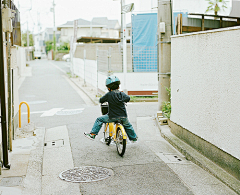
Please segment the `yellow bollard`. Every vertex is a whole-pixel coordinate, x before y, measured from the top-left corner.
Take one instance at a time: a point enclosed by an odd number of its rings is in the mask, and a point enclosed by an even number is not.
[[[22,104],[26,104],[26,105],[28,109],[28,123],[30,123],[30,108],[27,102],[21,102],[19,106],[19,128],[21,128],[21,106]]]

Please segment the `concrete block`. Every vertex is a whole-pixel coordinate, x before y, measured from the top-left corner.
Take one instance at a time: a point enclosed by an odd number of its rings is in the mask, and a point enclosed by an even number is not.
[[[158,118],[158,119],[160,123],[160,125],[168,125],[168,118]]]
[[[157,111],[157,117],[163,117],[162,111]]]

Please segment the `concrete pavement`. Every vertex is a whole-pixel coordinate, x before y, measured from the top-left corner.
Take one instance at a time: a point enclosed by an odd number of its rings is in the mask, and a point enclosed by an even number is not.
[[[9,152],[9,159],[11,166],[10,170],[2,170],[0,189],[1,194],[57,194],[114,194],[114,192],[110,193],[106,188],[99,188],[98,183],[82,185],[61,180],[59,177],[60,172],[74,167],[68,132],[66,126],[61,126],[47,129],[36,127],[34,133],[30,132],[23,136],[13,141],[13,152]],[[139,141],[136,145],[128,145],[127,147],[132,147],[137,149],[140,145],[146,145],[156,156],[156,163],[151,163],[143,169],[143,164],[138,164],[134,170],[129,168],[119,172],[114,168],[115,177],[126,177],[132,181],[127,184],[123,184],[129,189],[128,193],[121,193],[124,194],[135,194],[138,190],[131,189],[131,182],[135,182],[138,176],[139,185],[139,190],[144,194],[236,194],[231,189],[214,177],[195,164],[188,160],[165,140],[161,135],[167,135],[166,130],[167,126],[160,126],[154,117],[137,117],[137,129]],[[98,100],[93,86],[83,85],[83,80],[76,78],[71,78],[70,81],[85,94],[86,103],[90,99],[94,104],[98,104]],[[158,185],[158,188],[145,182],[144,179],[152,180],[152,184]],[[173,181],[171,186],[166,182],[167,178]],[[107,185],[111,178],[101,182]],[[158,169],[162,175],[154,174]],[[161,189],[161,191],[156,191],[156,189]],[[116,189],[115,193],[120,189]],[[118,194],[121,194],[120,190]],[[118,186],[117,182],[115,185]]]

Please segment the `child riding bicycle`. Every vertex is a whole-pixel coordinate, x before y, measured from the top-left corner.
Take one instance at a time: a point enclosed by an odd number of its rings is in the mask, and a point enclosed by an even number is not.
[[[130,141],[136,142],[137,140],[137,136],[131,124],[128,119],[126,110],[125,103],[130,101],[130,97],[123,92],[119,91],[119,89],[120,81],[118,77],[114,76],[109,76],[106,80],[106,85],[109,91],[109,92],[99,99],[100,104],[101,103],[108,102],[109,107],[109,111],[108,114],[101,116],[97,118],[90,133],[88,133],[84,132],[85,137],[90,138],[88,139],[94,140],[101,128],[103,123],[108,123],[113,122],[120,121],[124,127]]]

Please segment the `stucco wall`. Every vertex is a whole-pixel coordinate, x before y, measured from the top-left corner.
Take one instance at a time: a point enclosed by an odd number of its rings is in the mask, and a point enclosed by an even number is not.
[[[172,107],[171,120],[177,124],[188,130],[237,158],[240,159],[240,110],[240,92],[239,88],[240,84],[240,27],[233,27],[225,29],[203,32],[177,36],[172,36],[171,75],[171,101]]]

